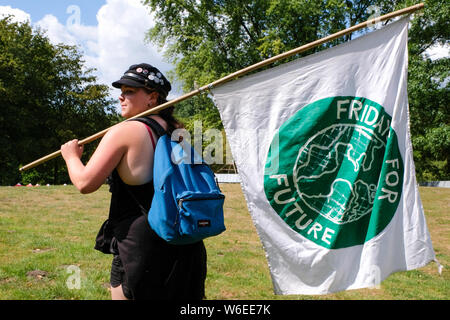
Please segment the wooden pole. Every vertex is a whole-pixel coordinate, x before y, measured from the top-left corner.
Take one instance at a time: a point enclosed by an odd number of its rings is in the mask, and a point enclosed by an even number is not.
[[[401,15],[412,13],[423,8],[425,4],[421,3],[416,5],[401,9],[379,17],[367,20],[367,21],[351,27],[315,41],[283,53],[250,66],[233,73],[202,87],[156,107],[148,110],[130,119],[155,114],[175,104],[188,99],[214,87],[216,87],[246,74],[275,62],[303,52],[335,39],[354,32],[379,22],[391,19]],[[39,159],[19,169],[21,171],[27,170],[59,156],[61,155],[61,151],[57,151]],[[104,136],[112,127],[110,127],[87,138],[79,142],[79,145],[87,144]]]

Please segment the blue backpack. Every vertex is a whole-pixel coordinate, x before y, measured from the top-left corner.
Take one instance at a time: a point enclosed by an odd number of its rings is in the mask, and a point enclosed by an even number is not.
[[[170,137],[156,121],[150,118],[143,117],[134,119],[144,123],[151,128],[159,136],[155,150],[153,176],[154,194],[151,206],[148,213],[148,221],[151,227],[158,235],[169,243],[178,245],[194,243],[209,237],[217,235],[225,231],[223,207],[225,197],[220,190],[213,172],[190,144],[184,141],[180,142],[172,141]]]

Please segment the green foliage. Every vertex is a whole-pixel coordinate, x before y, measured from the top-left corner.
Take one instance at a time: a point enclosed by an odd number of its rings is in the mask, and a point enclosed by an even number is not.
[[[202,125],[206,128],[216,128],[221,129],[223,128],[221,120],[217,110],[212,101],[210,97],[206,95],[197,95],[188,100],[181,102],[175,109],[175,116],[183,122],[184,126],[189,132],[193,133],[193,126],[195,121],[202,121]]]
[[[167,47],[167,59],[176,65],[176,74],[183,83],[183,91],[191,91],[196,87],[210,83],[228,74],[270,57],[294,48],[340,30],[357,21],[365,20],[371,14],[365,10],[376,1],[355,1],[333,0],[312,1],[306,0],[229,0],[225,1],[163,0],[147,0],[143,2],[155,11],[155,26],[149,31],[148,39]],[[338,39],[335,43],[342,42],[346,39]]]
[[[155,13],[155,26],[148,32],[148,39],[167,48],[166,55],[168,60],[176,65],[175,76],[183,82],[183,91],[189,92],[196,88],[210,83],[240,69],[365,21],[376,13],[383,14],[413,5],[417,1],[405,0],[323,0],[317,1],[305,0],[145,0],[144,4],[148,5]],[[417,171],[419,179],[450,179],[448,140],[444,140],[449,124],[448,96],[449,74],[449,58],[431,60],[423,54],[427,49],[437,44],[448,45],[450,29],[448,16],[450,15],[450,2],[445,0],[425,0],[425,10],[414,15],[411,24],[409,44],[410,57],[408,85],[411,115],[411,124]],[[215,118],[210,124],[220,123],[219,113],[212,107],[212,102],[202,98],[176,107],[179,113],[191,120],[194,114],[199,113],[201,118]],[[338,44],[351,39],[352,35],[348,35],[302,54],[306,55]],[[359,32],[359,34],[370,31],[372,27]],[[278,63],[286,63],[286,59]],[[295,56],[289,59],[299,58]]]
[[[426,55],[426,50],[436,45],[449,45],[450,33],[450,22],[448,18],[450,11],[450,2],[443,0],[426,0],[423,13],[416,16],[412,21],[409,37],[409,52],[410,56],[409,63],[408,84],[411,132],[413,141],[415,163],[419,180],[427,181],[440,180],[450,180],[450,115],[448,101],[450,101],[449,89],[450,71],[450,60],[449,56],[436,60],[432,60]]]
[[[19,167],[59,149],[60,145],[72,139],[86,137],[108,126],[117,119],[112,103],[108,95],[108,86],[95,84],[96,79],[92,74],[93,70],[85,70],[81,54],[76,47],[61,45],[52,45],[47,37],[39,30],[34,30],[29,23],[13,23],[9,17],[0,20],[0,102],[2,109],[0,116],[0,185],[9,185],[17,183],[23,178],[23,182],[55,184],[68,181],[62,159],[53,160],[26,173],[21,177],[18,170]],[[93,148],[88,146],[87,154]]]
[[[217,172],[226,167],[232,162],[231,156],[226,154],[227,147],[226,142],[226,138],[220,116],[210,97],[205,94],[201,94],[179,103],[175,109],[175,116],[183,122],[183,127],[187,130],[191,139],[190,143],[197,149],[197,152],[202,153],[204,158],[210,165],[213,170]]]

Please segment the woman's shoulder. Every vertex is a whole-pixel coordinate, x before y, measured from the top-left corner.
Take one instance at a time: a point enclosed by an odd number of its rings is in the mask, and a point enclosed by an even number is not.
[[[114,126],[108,131],[106,135],[113,139],[120,139],[126,136],[126,140],[130,141],[130,138],[137,138],[137,136],[148,135],[147,130],[144,124],[139,121],[128,120],[120,123]],[[168,125],[165,120],[160,117],[156,115],[149,116],[156,121],[167,131]]]
[[[146,129],[143,125],[136,121],[125,121],[115,125],[109,129],[105,135],[102,140],[105,140],[108,144],[120,146],[129,146],[133,141],[140,140],[140,137],[144,137],[146,133]]]
[[[110,128],[110,129],[107,133],[107,134],[112,135],[117,135],[122,134],[126,132],[133,132],[136,128],[140,126],[138,122],[136,121],[124,121],[122,122],[117,124]]]

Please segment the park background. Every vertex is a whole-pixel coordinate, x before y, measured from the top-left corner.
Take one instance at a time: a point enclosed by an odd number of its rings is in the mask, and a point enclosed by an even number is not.
[[[71,184],[61,157],[21,173],[19,167],[56,150],[68,140],[85,138],[123,120],[117,110],[117,93],[109,84],[136,62],[151,62],[171,79],[174,89],[169,98],[174,98],[255,63],[380,15],[415,4],[418,1],[291,0],[165,1],[152,0],[2,1],[0,5],[0,169],[0,250],[0,299],[96,299],[108,297],[106,284],[109,259],[92,250],[92,241],[101,222],[106,218],[109,194],[106,185],[93,195],[81,197]],[[421,182],[450,180],[449,67],[450,2],[443,0],[427,0],[422,11],[413,15],[409,32],[408,94],[410,107],[410,124],[417,178]],[[266,262],[238,184],[223,184],[227,199],[226,213],[229,230],[221,237],[209,240],[210,268],[208,279],[210,290],[208,294],[211,299],[273,298]],[[343,293],[331,298],[397,298],[448,299],[448,273],[438,274],[433,264],[422,270],[402,273],[386,280],[380,289],[358,293]],[[444,266],[449,265],[448,224],[449,191],[443,188],[420,188],[425,211],[437,256]],[[223,131],[219,115],[207,93],[177,104],[176,114],[194,136],[197,123],[202,122],[198,136],[211,129]],[[376,25],[355,34],[346,36],[279,63],[317,52],[355,38],[380,27]],[[81,270],[82,289],[72,290],[67,287],[68,270]],[[234,172],[232,161],[211,164],[215,172]],[[84,158],[86,162],[97,143],[86,145]],[[16,184],[50,186],[37,188],[13,188]],[[203,149],[212,142],[204,138]]]

